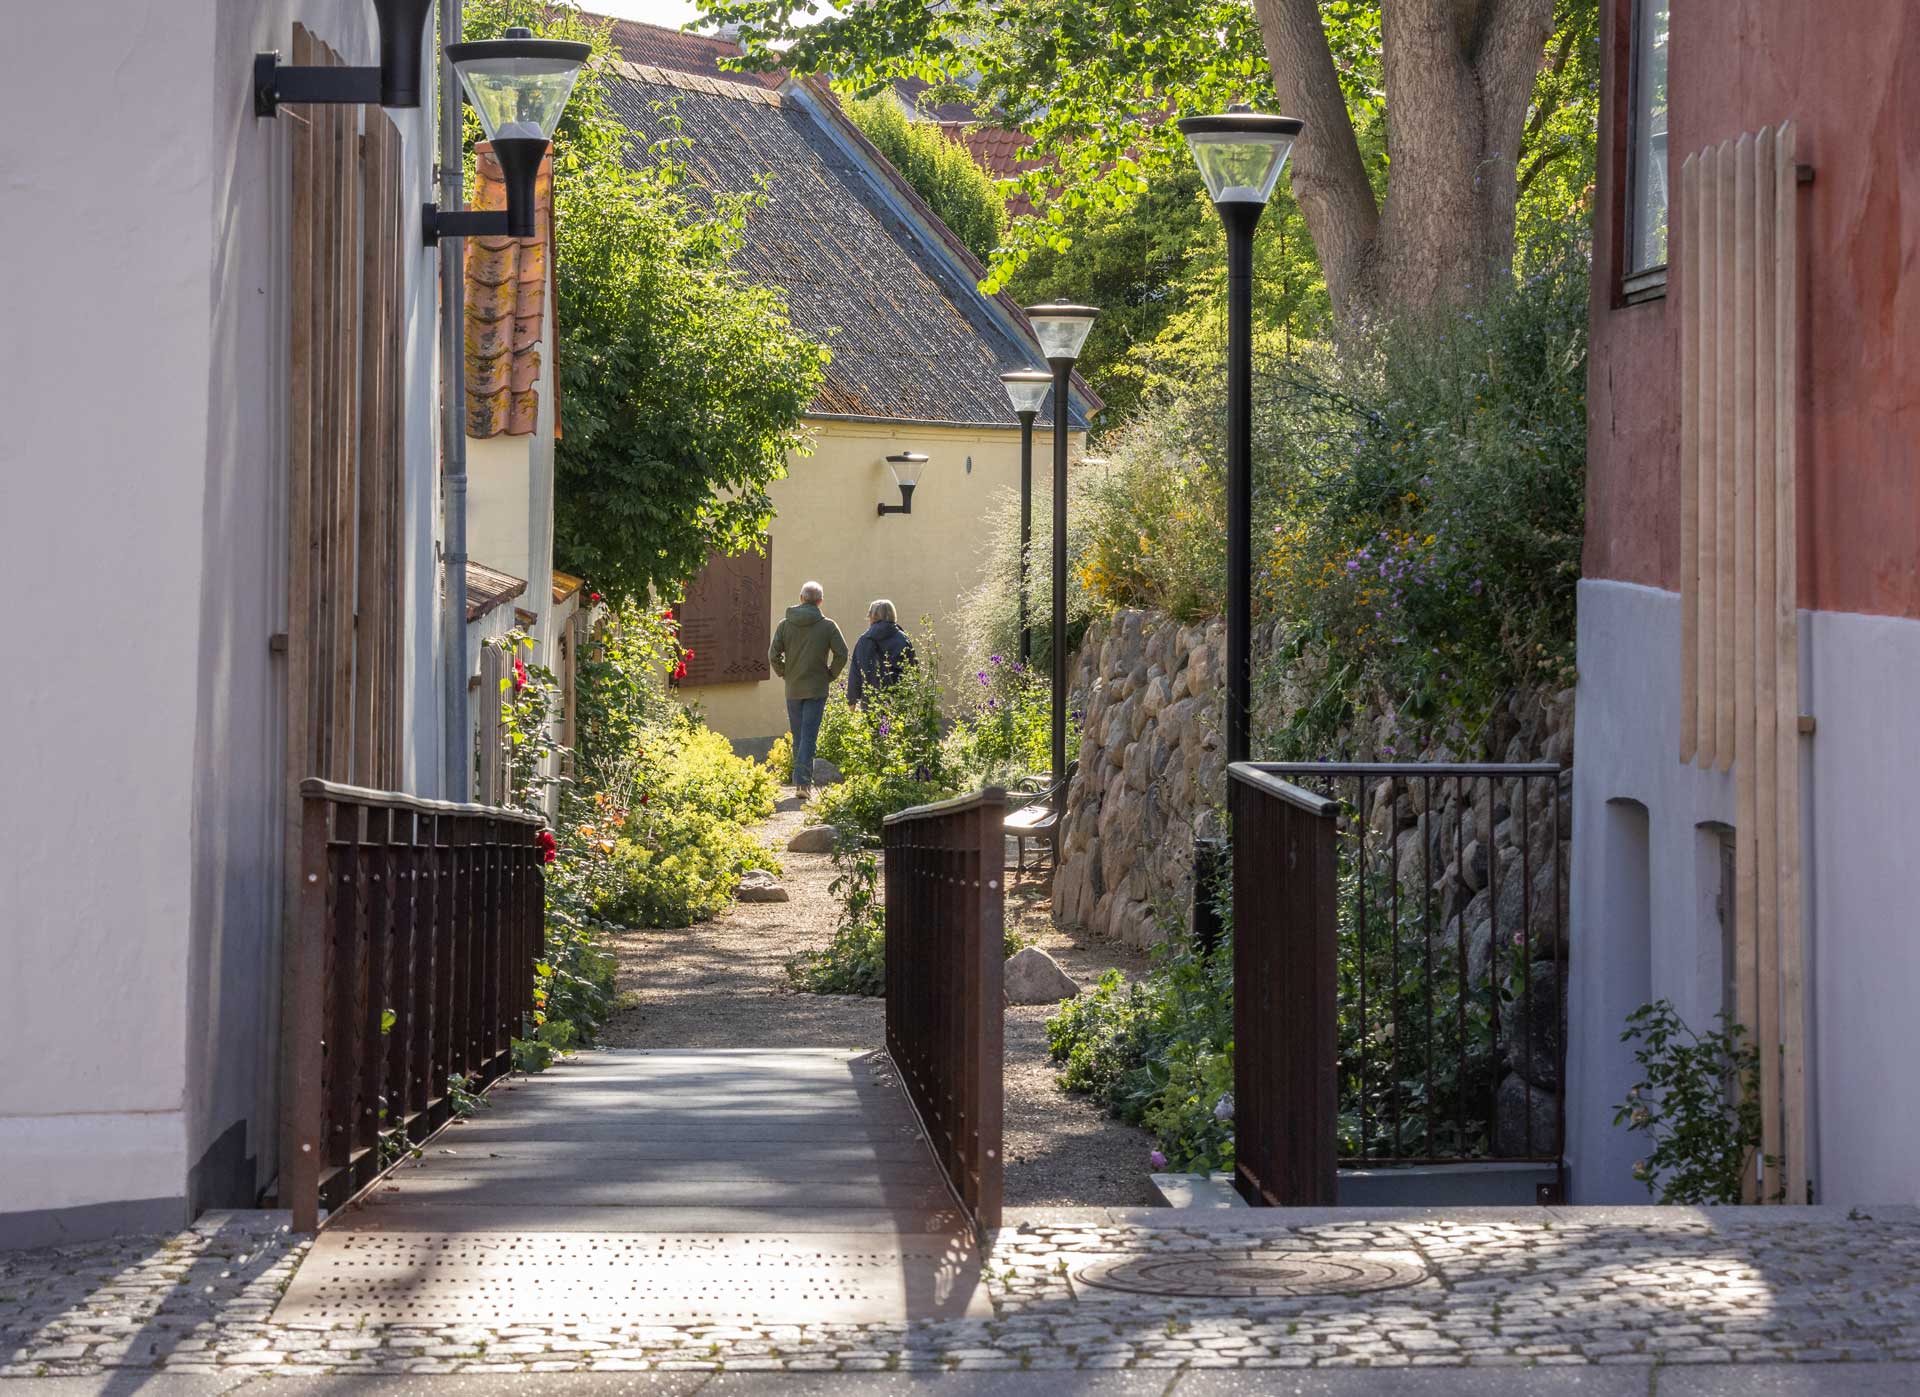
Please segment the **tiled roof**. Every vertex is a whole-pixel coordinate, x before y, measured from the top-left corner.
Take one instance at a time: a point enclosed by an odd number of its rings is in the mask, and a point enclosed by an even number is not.
[[[933,86],[925,80],[913,77],[896,78],[892,84],[895,95],[902,105],[923,119],[944,123],[950,122],[969,123],[979,120],[979,116],[970,104],[953,101],[930,103],[925,99]]]
[[[939,123],[944,134],[964,145],[980,167],[993,177],[1005,179],[1046,164],[1046,161],[1020,157],[1018,153],[1028,145],[1029,139],[1025,133],[970,121],[943,121]],[[1017,193],[1007,200],[1008,214],[1014,217],[1023,217],[1035,211],[1026,195]]]
[[[472,622],[510,601],[517,599],[527,591],[528,581],[476,562],[470,561],[465,566],[466,584],[466,620]]]
[[[475,438],[532,434],[537,422],[542,333],[552,245],[551,156],[543,161],[536,183],[538,236],[530,238],[472,237],[465,240],[465,389],[467,434]],[[474,209],[504,209],[505,189],[498,161],[487,142],[477,145]]]
[[[761,73],[727,71],[720,67],[720,59],[739,56],[742,51],[736,42],[715,36],[699,35],[633,20],[614,19],[583,13],[583,17],[594,23],[608,22],[610,43],[622,59],[630,63],[726,79],[733,82],[757,84],[777,89],[786,77],[781,71]]]
[[[783,90],[624,64],[610,94],[612,107],[640,138],[629,147],[634,159],[645,159],[650,144],[679,135],[691,143],[676,153],[699,188],[718,193],[753,193],[763,175],[771,177],[763,202],[749,212],[737,264],[751,280],[783,290],[795,328],[830,347],[832,356],[814,412],[924,422],[1016,424],[998,373],[1038,362],[1038,350],[1009,321],[1025,327],[1008,301],[999,316],[974,284],[982,270],[845,118],[821,84],[789,85]],[[1077,400],[1098,403],[1077,383]]]

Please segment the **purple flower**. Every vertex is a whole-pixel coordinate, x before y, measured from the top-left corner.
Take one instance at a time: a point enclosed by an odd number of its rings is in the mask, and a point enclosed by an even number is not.
[[[1157,1171],[1166,1170],[1168,1162],[1167,1158],[1158,1148],[1149,1151],[1148,1160],[1151,1169]]]
[[[890,723],[883,719],[877,724],[876,731],[876,735],[884,738],[890,733]]]
[[[1002,665],[1002,656],[995,654],[990,656],[990,663],[995,666]]]
[[[978,680],[983,686],[989,682],[987,671],[980,671],[977,675]]]

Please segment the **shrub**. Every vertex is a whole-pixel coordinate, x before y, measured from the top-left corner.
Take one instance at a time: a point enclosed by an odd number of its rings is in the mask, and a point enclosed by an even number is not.
[[[1150,974],[1129,985],[1117,970],[1109,970],[1091,991],[1066,1004],[1047,1024],[1050,1053],[1062,1065],[1061,1084],[1065,1090],[1087,1093],[1121,1119],[1149,1128],[1172,1169],[1204,1171],[1233,1168],[1232,952],[1229,942],[1206,954],[1178,936],[1158,948]]]
[[[1016,661],[993,653],[973,678],[971,707],[958,718],[943,744],[946,767],[960,777],[959,785],[975,788],[995,783],[1013,784],[1033,773],[1049,770],[1051,758],[1051,688],[1049,680]],[[1068,733],[1068,751],[1078,750],[1078,731],[1075,723]]]
[[[953,789],[898,773],[877,774],[859,773],[825,789],[817,798],[812,811],[813,818],[838,830],[844,843],[873,843],[879,841],[886,817],[898,811],[944,799],[954,794]]]
[[[992,654],[1010,657],[1019,655],[1019,491],[1010,489],[991,502],[985,514],[985,542],[980,583],[965,595],[960,610],[962,664],[973,672],[986,667]],[[1051,673],[1051,488],[1045,481],[1035,480],[1029,560],[1029,628],[1032,639],[1031,667],[1042,676]],[[1070,477],[1068,551],[1068,644],[1070,653],[1103,607],[1085,585],[1082,569],[1071,563],[1085,556],[1089,489],[1101,472],[1092,466],[1076,466]]]
[[[880,858],[871,849],[842,847],[833,855],[838,874],[829,889],[842,906],[842,915],[826,948],[797,955],[787,962],[787,974],[798,989],[810,993],[879,996],[884,993],[885,959],[885,923],[880,891]]]
[[[1743,1201],[1743,1183],[1751,1175],[1761,1146],[1762,1122],[1759,1057],[1744,1028],[1722,1011],[1719,1030],[1699,1036],[1680,1019],[1670,1001],[1664,999],[1641,1007],[1630,1015],[1621,1041],[1637,1043],[1634,1056],[1644,1075],[1617,1109],[1614,1123],[1645,1134],[1654,1142],[1650,1155],[1636,1163],[1634,1174],[1662,1204],[1737,1204]]]
[[[995,179],[977,165],[965,145],[948,137],[937,123],[914,120],[903,111],[890,90],[871,97],[843,99],[846,113],[944,224],[984,263],[1002,239],[1006,224],[1005,202]]]
[[[757,868],[778,872],[779,864],[770,852],[737,824],[702,811],[662,805],[630,820],[611,853],[608,893],[593,908],[598,918],[624,926],[676,927],[711,918],[729,904],[742,873]]]

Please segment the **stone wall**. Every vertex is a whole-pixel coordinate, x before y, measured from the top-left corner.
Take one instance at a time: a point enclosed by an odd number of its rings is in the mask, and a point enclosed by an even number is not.
[[[1190,914],[1195,838],[1222,834],[1225,766],[1223,726],[1224,625],[1183,625],[1153,613],[1125,610],[1090,627],[1076,663],[1072,703],[1083,714],[1083,736],[1063,827],[1054,901],[1055,920],[1144,948],[1184,929]],[[1430,809],[1424,783],[1378,781],[1362,796],[1371,857],[1397,849],[1405,897],[1414,897],[1428,872],[1446,946],[1467,945],[1470,980],[1515,958],[1494,948],[1525,944],[1529,969],[1502,1014],[1503,1079],[1497,1096],[1496,1153],[1520,1153],[1529,1112],[1537,1141],[1554,1123],[1563,1086],[1556,1075],[1564,1007],[1571,820],[1570,770],[1559,777],[1559,821],[1552,819],[1553,782],[1530,782],[1523,814],[1517,783],[1473,784],[1457,794],[1451,783],[1434,782]],[[1517,693],[1496,710],[1480,734],[1407,752],[1393,712],[1373,713],[1352,747],[1389,761],[1572,762],[1573,690],[1557,694]],[[1277,716],[1256,710],[1256,733]]]
[[[1191,895],[1194,838],[1219,834],[1217,809],[1223,804],[1225,767],[1222,714],[1225,632],[1221,622],[1186,626],[1145,611],[1124,611],[1095,623],[1085,637],[1074,673],[1073,700],[1084,721],[1079,764],[1061,834],[1061,860],[1055,883],[1055,918],[1063,924],[1081,926],[1139,948],[1165,938],[1168,921],[1182,921]]]

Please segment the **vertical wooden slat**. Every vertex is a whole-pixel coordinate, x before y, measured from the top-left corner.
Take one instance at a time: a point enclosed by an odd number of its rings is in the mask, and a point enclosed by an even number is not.
[[[1753,630],[1755,618],[1753,460],[1754,438],[1754,276],[1755,208],[1754,143],[1744,134],[1735,143],[1732,291],[1733,323],[1732,346],[1734,392],[1732,477],[1734,509],[1733,604],[1731,608],[1734,653],[1732,700],[1734,718],[1735,852],[1734,936],[1736,951],[1736,1016],[1752,1035],[1759,1025],[1755,819]],[[1750,1167],[1743,1180],[1743,1197],[1752,1202],[1759,1196],[1759,1181]]]
[[[311,420],[314,579],[310,633],[312,637],[311,728],[312,760],[306,775],[332,778],[330,743],[334,634],[331,622],[337,541],[335,536],[336,484],[332,439],[338,417],[338,397],[335,379],[339,327],[335,313],[339,292],[337,253],[338,232],[337,127],[330,108],[309,111],[308,118],[314,133],[317,190],[312,317],[315,353],[313,366],[315,411]]]
[[[380,769],[381,700],[384,696],[385,612],[392,585],[385,546],[388,462],[385,446],[387,372],[391,329],[387,322],[387,278],[396,229],[388,225],[389,202],[383,197],[385,185],[399,173],[387,167],[388,149],[378,131],[389,123],[384,114],[369,110],[360,164],[365,191],[365,231],[361,246],[358,456],[359,487],[355,508],[358,543],[356,563],[352,743],[351,779],[357,784],[378,790],[387,774]]]
[[[1731,275],[1737,229],[1735,186],[1737,159],[1733,142],[1722,142],[1716,154],[1716,183],[1718,267],[1716,331],[1721,347],[1716,368],[1716,478],[1714,764],[1721,772],[1729,769],[1734,755],[1735,623],[1735,543],[1737,531],[1735,492],[1736,403],[1734,350],[1736,285]]]
[[[1718,481],[1718,386],[1722,344],[1719,332],[1719,251],[1718,155],[1712,147],[1700,152],[1696,189],[1698,234],[1695,258],[1699,283],[1697,305],[1699,326],[1697,498],[1698,518],[1698,553],[1689,564],[1694,568],[1699,600],[1698,644],[1694,659],[1698,676],[1696,763],[1705,768],[1715,762],[1717,686],[1716,643],[1717,639],[1719,512]]]
[[[336,781],[352,781],[352,705],[357,577],[358,396],[354,388],[357,380],[359,298],[357,293],[361,264],[359,107],[342,106],[329,109],[337,126],[339,192],[337,250],[337,292],[331,307],[336,328],[334,379],[335,414],[332,437],[335,554],[330,625],[334,648],[330,675],[329,776]]]
[[[1788,1200],[1798,1204],[1806,1200],[1809,1143],[1804,995],[1799,738],[1797,527],[1797,426],[1799,290],[1798,277],[1796,130],[1791,122],[1781,125],[1775,156],[1775,286],[1779,331],[1775,345],[1775,485],[1777,700],[1780,943],[1784,1074],[1785,1180]]]
[[[1699,453],[1700,279],[1697,271],[1700,222],[1698,207],[1699,159],[1690,154],[1680,169],[1675,207],[1678,214],[1677,258],[1672,259],[1679,277],[1682,432],[1680,463],[1681,507],[1681,695],[1679,761],[1691,763],[1698,748],[1699,679],[1697,665],[1700,593],[1698,571],[1700,523],[1697,458]],[[1690,256],[1695,264],[1691,270],[1684,264]]]
[[[1776,149],[1774,131],[1765,128],[1754,140],[1754,300],[1753,575],[1755,592],[1751,620],[1754,638],[1751,758],[1755,796],[1750,817],[1751,836],[1742,838],[1754,855],[1753,896],[1757,974],[1756,1042],[1760,1054],[1763,1156],[1776,1162],[1782,1157],[1778,900],[1777,638],[1774,623],[1778,595],[1776,538],[1776,355],[1778,305],[1775,272]],[[1779,1193],[1779,1163],[1766,1165],[1766,1195]]]

